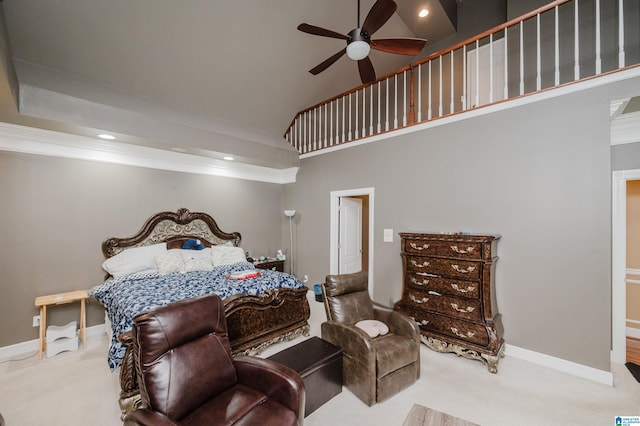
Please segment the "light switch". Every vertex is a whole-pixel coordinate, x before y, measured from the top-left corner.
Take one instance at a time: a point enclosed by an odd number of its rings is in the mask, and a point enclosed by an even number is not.
[[[384,236],[383,238],[384,242],[393,242],[393,229],[384,229]]]

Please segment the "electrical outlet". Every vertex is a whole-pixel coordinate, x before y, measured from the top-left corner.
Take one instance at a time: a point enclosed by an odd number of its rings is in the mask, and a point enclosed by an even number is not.
[[[308,276],[309,275],[304,275],[303,280],[304,283],[307,283],[309,279]]]
[[[37,316],[33,316],[33,321],[32,323],[33,327],[37,327],[40,326],[40,317],[38,314]]]

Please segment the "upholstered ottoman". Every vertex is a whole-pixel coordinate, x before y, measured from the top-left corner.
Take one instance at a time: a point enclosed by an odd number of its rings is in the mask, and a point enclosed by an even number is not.
[[[342,349],[318,337],[312,337],[298,344],[273,355],[269,359],[285,365],[294,370],[304,379],[306,397],[305,406],[305,417],[342,391]]]

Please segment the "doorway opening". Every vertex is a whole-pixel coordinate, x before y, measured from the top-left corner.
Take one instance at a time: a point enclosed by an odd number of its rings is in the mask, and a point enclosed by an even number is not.
[[[373,264],[374,253],[373,246],[374,212],[374,188],[362,188],[349,190],[335,191],[330,192],[330,274],[356,272],[356,269],[368,271],[368,285],[370,294],[373,294],[374,283]]]
[[[612,346],[611,361],[623,365],[626,361],[627,313],[626,287],[627,283],[627,181],[634,180],[640,180],[640,170],[613,171],[612,184]]]

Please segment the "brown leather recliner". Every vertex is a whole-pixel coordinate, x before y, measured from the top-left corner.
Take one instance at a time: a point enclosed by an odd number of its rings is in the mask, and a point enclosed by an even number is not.
[[[420,377],[420,338],[419,327],[413,320],[402,314],[371,301],[368,291],[368,277],[366,272],[359,273],[340,275],[327,275],[323,288],[325,309],[328,321],[321,325],[322,338],[341,348],[343,352],[343,377],[344,385],[366,404],[370,406],[391,396],[412,384]],[[386,324],[389,329],[388,334],[372,338],[363,330],[354,325],[361,320],[377,320]]]
[[[140,386],[142,406],[125,417],[124,425],[303,425],[305,399],[303,379],[295,371],[269,360],[253,357],[242,357],[232,358],[223,304],[218,295],[209,295],[173,303],[135,317],[133,326],[134,356],[137,361],[137,374]]]

